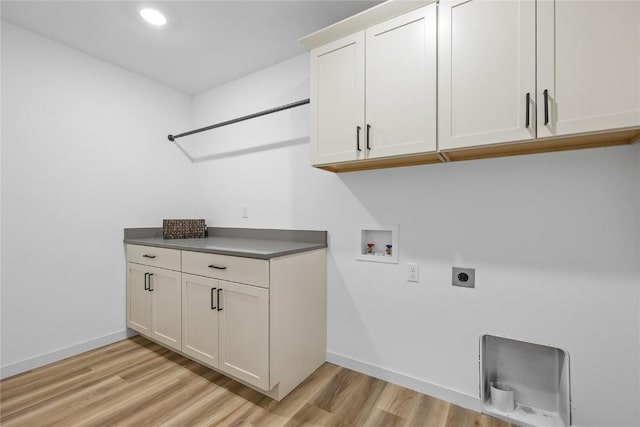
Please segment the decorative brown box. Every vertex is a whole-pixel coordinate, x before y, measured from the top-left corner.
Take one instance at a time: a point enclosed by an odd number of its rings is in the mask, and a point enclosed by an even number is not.
[[[207,227],[204,219],[163,219],[163,239],[201,238],[205,238]]]

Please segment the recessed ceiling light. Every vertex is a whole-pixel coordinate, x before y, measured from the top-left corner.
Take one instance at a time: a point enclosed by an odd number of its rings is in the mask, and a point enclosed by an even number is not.
[[[156,26],[160,26],[165,25],[167,21],[164,15],[157,10],[148,8],[145,8],[140,10],[139,14],[145,21],[151,24]]]

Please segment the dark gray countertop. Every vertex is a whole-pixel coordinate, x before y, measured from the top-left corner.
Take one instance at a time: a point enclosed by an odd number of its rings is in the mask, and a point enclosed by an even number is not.
[[[289,230],[224,228],[209,227],[208,232],[209,237],[189,239],[162,239],[162,228],[137,228],[124,230],[124,243],[131,244],[167,248],[181,250],[263,259],[268,259],[327,247],[327,231]]]

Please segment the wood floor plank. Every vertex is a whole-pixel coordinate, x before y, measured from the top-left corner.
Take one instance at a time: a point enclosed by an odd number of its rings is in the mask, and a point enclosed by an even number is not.
[[[275,426],[286,425],[293,416],[290,414],[295,414],[302,410],[304,407],[318,391],[329,383],[342,368],[331,364],[324,364],[313,373],[291,393],[284,398],[281,402],[271,400],[269,406],[262,408],[266,410],[260,412],[256,411],[248,418],[248,422],[258,426]]]
[[[0,422],[3,427],[31,426],[91,427],[96,426],[161,426],[165,427],[202,426],[241,427],[357,426],[370,427],[418,426],[439,427],[505,427],[509,424],[414,391],[328,363],[321,366],[280,403],[219,373],[141,337],[135,337],[0,381]]]
[[[122,364],[130,364],[129,368],[139,373],[143,371],[143,367],[148,366],[150,361],[154,360],[157,356],[147,351],[132,347],[129,352],[118,352],[115,359],[105,359],[94,364],[94,368],[81,364],[80,369],[74,369],[69,366],[66,375],[60,371],[58,366],[52,366],[52,377],[44,381],[26,381],[24,386],[15,387],[7,393],[2,387],[2,404],[3,413],[9,414],[13,412],[14,408],[23,406],[27,400],[30,405],[57,398],[58,395],[69,394],[109,377],[122,370]],[[160,348],[158,352],[176,354],[168,350]],[[41,376],[39,372],[33,375]]]
[[[234,409],[243,403],[240,398],[232,394],[223,386],[219,386],[204,394],[193,401],[179,413],[175,415],[161,424],[162,426],[167,427],[192,426],[207,425],[207,420],[212,412],[219,412],[219,408],[226,407],[230,410]],[[228,379],[228,383],[234,380]]]
[[[420,400],[420,395],[413,391],[397,385],[389,383],[386,383],[382,393],[376,404],[376,408],[380,409],[391,414],[398,416],[404,419],[408,419],[410,415],[414,412]]]
[[[413,413],[409,418],[407,426],[414,427],[418,427],[426,425],[427,420],[435,426],[444,426],[446,425],[450,404],[447,402],[425,395],[420,394],[417,400],[419,400]]]
[[[24,395],[26,391],[43,388],[51,384],[58,384],[60,380],[68,377],[77,375],[79,373],[88,371],[90,366],[108,358],[119,358],[124,354],[133,352],[136,348],[132,346],[117,345],[117,342],[114,349],[108,349],[103,355],[96,350],[77,356],[79,360],[66,359],[48,366],[32,370],[22,374],[6,379],[2,381],[2,394],[0,397],[0,402],[4,403],[9,400],[15,395]]]
[[[165,393],[173,385],[180,382],[180,378],[170,374],[170,370],[164,370],[158,371],[158,375],[150,376],[140,380],[135,386],[125,382],[128,385],[122,390],[117,393],[111,393],[103,395],[100,399],[93,402],[93,406],[82,411],[78,411],[71,414],[62,420],[62,425],[69,426],[81,425],[84,426],[103,426],[110,425],[107,421],[122,413],[131,402],[137,400],[143,392],[151,392],[154,390],[161,390]]]
[[[332,416],[332,414],[326,411],[308,403],[305,403],[301,409],[295,413],[285,425],[285,427],[315,426],[322,426],[328,424]]]
[[[398,416],[386,411],[374,408],[364,424],[368,427],[401,427],[405,425],[406,419],[402,417]]]
[[[106,400],[99,406],[106,410],[94,411],[89,418],[85,417],[82,422],[86,425],[124,425],[137,418],[139,413],[151,408],[157,408],[156,404],[164,399],[171,398],[185,389],[185,381],[189,380],[195,386],[201,382],[202,378],[190,375],[190,371],[167,360],[156,360],[156,371],[148,372],[146,376],[137,378],[135,382],[128,382],[129,387],[121,393],[115,396],[106,396]],[[168,412],[172,406],[165,406],[158,411],[158,415]],[[185,361],[191,364],[196,364],[182,357],[180,361]],[[74,418],[66,420],[70,423],[74,423]],[[208,369],[208,375],[215,376]]]
[[[100,394],[107,393],[111,390],[121,388],[125,382],[115,376],[97,382],[78,391],[55,400],[50,399],[14,412],[2,417],[2,424],[5,426],[28,424],[27,419],[35,425],[49,425],[53,424],[69,410],[76,411],[81,408],[86,408],[86,404],[91,401],[92,397]]]
[[[332,426],[345,426],[364,425],[367,419],[386,383],[380,380],[348,370],[344,370],[344,375],[339,374],[335,377],[340,379],[338,387],[334,387],[334,382],[329,383],[325,394],[320,394],[317,406],[333,414],[332,419],[326,424]],[[326,400],[327,396],[331,399]]]
[[[449,408],[447,420],[445,426],[448,427],[468,426],[485,427],[508,425],[492,417],[485,415],[451,404]]]

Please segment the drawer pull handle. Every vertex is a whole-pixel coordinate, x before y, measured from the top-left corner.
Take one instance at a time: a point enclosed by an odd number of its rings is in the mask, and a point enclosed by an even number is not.
[[[370,143],[370,133],[371,125],[367,124],[366,127],[366,146],[367,150],[371,150]]]
[[[530,124],[530,93],[527,93],[526,96],[526,128],[529,128]]]
[[[222,311],[222,309],[220,301],[220,293],[222,290],[222,288],[218,288],[217,291],[217,309],[218,311]]]
[[[154,276],[154,274],[152,273],[147,273],[149,274],[148,278],[149,276],[149,285],[148,290],[151,292],[155,290],[151,287],[152,281],[152,276]]]
[[[210,268],[221,270],[226,270],[227,267],[225,266],[219,266],[212,264],[207,266]]]
[[[156,257],[155,255],[144,254],[143,257],[153,259],[157,258]]]
[[[211,310],[213,310],[217,309],[217,306],[214,307],[214,294],[217,288],[211,288]]]
[[[357,145],[356,145],[358,153],[359,152],[361,152],[360,143],[360,135],[361,127],[359,126],[357,126],[357,135],[356,139]]]
[[[543,92],[544,100],[544,114],[545,118],[544,125],[548,125],[549,121],[549,94],[547,89],[546,88]]]
[[[145,273],[144,284],[144,290],[147,291],[149,290],[149,273]]]

